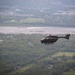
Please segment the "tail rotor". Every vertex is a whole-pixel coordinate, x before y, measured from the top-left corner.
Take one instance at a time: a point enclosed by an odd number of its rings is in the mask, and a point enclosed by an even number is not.
[[[69,39],[70,35],[71,34],[68,34],[64,37],[67,39]]]

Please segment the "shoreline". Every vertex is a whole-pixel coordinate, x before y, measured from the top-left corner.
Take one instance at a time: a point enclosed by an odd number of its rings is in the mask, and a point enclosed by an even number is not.
[[[75,34],[75,28],[63,27],[9,27],[11,26],[8,27],[4,26],[0,26],[0,33],[9,34],[22,34],[20,33],[25,34]]]

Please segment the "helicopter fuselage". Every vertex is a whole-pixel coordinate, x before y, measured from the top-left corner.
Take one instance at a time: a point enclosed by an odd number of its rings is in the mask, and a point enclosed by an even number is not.
[[[55,42],[59,39],[58,38],[57,36],[52,36],[48,37],[41,39],[41,43],[48,44],[50,44]]]
[[[51,36],[53,35],[46,36],[46,37],[41,39],[41,43],[47,44],[51,44],[56,42],[59,38],[62,38],[69,39],[70,35],[70,34],[65,35],[67,36],[60,36],[62,37],[56,36]]]

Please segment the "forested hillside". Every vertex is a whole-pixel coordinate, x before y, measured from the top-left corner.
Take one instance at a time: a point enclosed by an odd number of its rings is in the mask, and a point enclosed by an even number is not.
[[[44,38],[44,35],[38,34],[30,34],[32,35],[26,34],[28,35],[22,34],[0,34],[0,75],[75,75],[75,35],[71,35],[70,40],[63,39],[59,39],[56,43],[49,45],[45,45],[40,43],[40,40],[43,36]]]

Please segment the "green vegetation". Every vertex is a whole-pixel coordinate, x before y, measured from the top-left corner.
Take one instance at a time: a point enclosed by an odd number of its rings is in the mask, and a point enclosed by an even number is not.
[[[45,22],[44,19],[40,18],[28,18],[24,20],[20,20],[20,23],[44,23]]]
[[[45,23],[44,19],[40,18],[25,18],[27,19],[18,20],[14,19],[16,20],[12,19],[14,20],[5,21],[5,23],[21,23],[19,24],[26,23]]]
[[[41,26],[39,25],[44,26],[59,26],[62,27],[60,26],[65,27],[63,26],[70,27],[68,26],[72,27],[70,26],[74,27],[75,21],[75,17],[74,16],[70,16],[58,15],[53,15],[47,14],[47,17],[45,14],[43,15],[40,13],[38,13],[38,15],[33,16],[35,17],[28,16],[30,17],[25,17],[21,16],[23,17],[19,16],[6,16],[0,15],[0,26]],[[32,15],[34,15],[33,13]],[[38,16],[39,16],[39,17],[38,18]],[[7,17],[8,17],[8,18],[7,19]]]
[[[75,75],[75,71],[71,71],[69,72],[65,72],[64,75]]]
[[[75,52],[59,52],[55,54],[54,53],[53,57],[60,56],[74,56],[75,54]]]
[[[71,40],[61,39],[60,39],[55,43],[51,45],[45,45],[40,43],[40,39],[45,35],[37,34],[30,34],[32,35],[26,34],[0,34],[0,75],[74,75],[75,73],[75,35],[71,36],[70,39]]]

